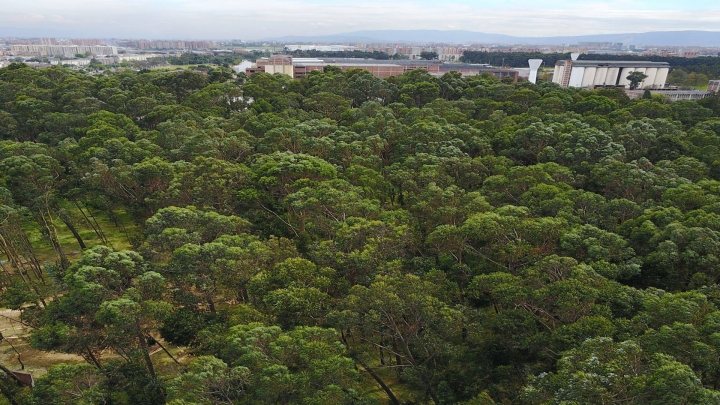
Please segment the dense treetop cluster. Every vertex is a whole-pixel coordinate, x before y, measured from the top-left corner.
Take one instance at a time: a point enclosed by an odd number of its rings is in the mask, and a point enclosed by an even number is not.
[[[277,74],[234,75],[229,69],[125,72],[92,76],[57,67],[39,70],[17,63],[0,70],[0,235],[2,307],[20,309],[35,349],[80,355],[86,362],[53,365],[31,388],[20,388],[7,373],[0,374],[0,394],[11,404],[286,404],[291,405],[372,404],[720,404],[720,98],[669,103],[661,98],[630,100],[622,91],[563,89],[553,84],[506,83],[487,75],[468,77],[452,72],[437,78],[420,69],[384,81],[362,70],[313,72],[301,81]]]
[[[225,65],[226,67],[232,64],[238,64],[242,60],[236,55],[229,54],[209,55],[198,53],[188,52],[180,55],[167,58],[167,63],[174,65],[199,65],[206,64]]]

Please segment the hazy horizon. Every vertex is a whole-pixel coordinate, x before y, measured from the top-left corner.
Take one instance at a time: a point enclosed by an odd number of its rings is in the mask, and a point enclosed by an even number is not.
[[[142,1],[38,0],[24,3],[8,0],[0,0],[4,12],[0,16],[0,37],[70,37],[184,39],[235,39],[250,40],[277,37],[331,35],[364,30],[462,30],[505,35],[540,37],[693,30],[717,31],[720,26],[720,5],[708,0],[680,3],[668,0],[652,1],[648,0],[593,2],[550,1],[541,3],[529,0],[485,1],[452,0],[444,3],[430,1],[384,0],[361,1],[289,0],[259,3],[240,0],[154,0]]]
[[[38,30],[36,34],[30,34],[36,30],[27,30],[28,34],[23,34],[17,35],[4,33],[4,28],[0,26],[0,38],[16,38],[20,39],[43,38],[70,39],[104,39],[127,40],[165,40],[188,41],[221,41],[240,40],[248,42],[255,41],[278,40],[278,42],[289,42],[285,38],[293,38],[306,37],[310,38],[340,36],[357,33],[362,33],[367,30],[357,31],[349,31],[315,35],[299,35],[291,34],[280,36],[255,38],[225,37],[197,37],[177,35],[178,36],[121,36],[99,35],[62,35],[58,32]],[[579,37],[609,35],[632,34],[648,34],[658,32],[689,32],[693,31],[704,32],[720,33],[720,29],[716,30],[676,30],[652,31],[642,32],[638,31],[634,32],[627,31],[602,33],[591,32],[575,35],[569,35],[566,37]],[[429,30],[418,30],[416,31],[459,32],[472,32],[480,34],[497,35],[506,35],[516,37],[513,35],[482,31],[458,30]],[[558,38],[558,35],[539,35],[532,38]],[[417,30],[396,30],[399,32],[409,32]],[[376,32],[382,32],[387,30],[376,30]]]

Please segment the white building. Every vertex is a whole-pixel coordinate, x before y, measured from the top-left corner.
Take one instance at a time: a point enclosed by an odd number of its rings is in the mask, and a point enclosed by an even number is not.
[[[50,64],[53,65],[61,65],[82,66],[86,66],[90,64],[91,63],[91,59],[74,59],[70,60],[50,60]]]
[[[146,61],[151,58],[163,56],[159,54],[123,54],[115,57],[118,62]]]
[[[463,54],[466,48],[448,47],[440,47],[435,49],[438,54],[438,60],[445,61],[459,61]]]
[[[232,69],[237,73],[245,72],[248,68],[252,68],[253,64],[252,62],[245,60],[240,63],[240,64],[232,66]]]
[[[11,45],[10,50],[11,54],[18,55],[47,56],[47,45],[36,45]]]
[[[71,45],[11,45],[11,51],[13,54],[20,55],[47,56],[63,56],[70,57],[79,54],[84,54],[88,53],[94,55],[101,55],[106,56],[118,54],[116,46],[93,46]]]
[[[650,88],[658,89],[664,87],[670,70],[669,64],[665,62],[625,61],[591,61],[567,60],[557,62],[554,73],[553,82],[565,87],[591,88],[597,86],[622,86],[626,88],[630,86],[627,76],[632,72],[640,72],[648,76],[637,88],[641,89]]]

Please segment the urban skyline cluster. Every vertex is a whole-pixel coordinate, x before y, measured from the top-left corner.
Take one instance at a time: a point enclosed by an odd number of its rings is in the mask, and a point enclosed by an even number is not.
[[[137,41],[127,40],[122,41],[117,41],[118,46],[126,48],[149,49],[185,49],[192,50],[211,49],[220,47],[220,43],[216,41],[210,41],[162,40],[147,40],[149,41],[141,40]]]
[[[420,44],[399,42],[353,43],[290,43],[278,41],[243,41],[238,39],[221,41],[167,40],[146,40],[38,37],[24,38],[0,39],[0,67],[14,61],[32,62],[37,66],[64,65],[80,69],[93,65],[117,68],[122,66],[151,67],[187,52],[209,55],[235,55],[239,58],[253,60],[257,57],[283,53],[293,55],[291,66],[279,69],[292,77],[300,77],[332,63],[343,70],[358,68],[367,70],[379,77],[386,77],[419,67],[440,75],[449,70],[458,71],[465,75],[472,74],[490,73],[500,78],[510,75],[514,81],[527,77],[524,67],[495,62],[496,70],[492,66],[482,67],[459,64],[465,52],[535,53],[546,54],[575,52],[589,54],[677,57],[691,58],[720,55],[720,48],[689,46],[644,47],[609,41],[581,41],[575,44],[537,45],[478,44],[462,45],[443,43]],[[235,68],[237,72],[254,73],[261,71],[276,73],[273,66],[259,60],[257,64]],[[322,60],[304,59],[298,53],[315,51],[329,56],[337,52],[338,56]],[[341,61],[337,58],[345,58],[354,51],[361,51],[370,58],[364,61],[348,59]],[[374,57],[378,51],[393,57],[391,61],[376,61]],[[430,53],[438,65],[422,64]],[[518,76],[519,72],[501,69],[510,67],[522,70],[522,76]],[[409,65],[404,65],[397,60],[411,61]]]
[[[649,46],[643,47],[615,42],[579,42],[575,44],[535,45],[517,44],[513,45],[488,43],[461,45],[449,43],[428,43],[422,44],[398,42],[394,43],[382,42],[363,42],[338,44],[326,43],[305,43],[291,44],[281,41],[252,41],[230,40],[203,41],[191,40],[143,40],[82,38],[64,39],[44,38],[0,38],[0,44],[11,45],[74,46],[114,46],[121,50],[184,50],[193,51],[252,48],[264,48],[275,51],[283,50],[294,51],[298,50],[337,51],[350,51],[355,50],[368,52],[379,51],[392,55],[396,54],[416,58],[422,52],[436,52],[440,61],[458,61],[464,51],[564,53],[575,52],[593,54],[653,56],[672,57],[720,56],[720,47],[682,46]]]

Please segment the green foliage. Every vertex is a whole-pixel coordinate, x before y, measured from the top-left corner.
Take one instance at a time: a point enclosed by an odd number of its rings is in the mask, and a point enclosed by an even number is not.
[[[710,404],[720,402],[720,310],[720,105],[715,98],[671,103],[652,97],[632,101],[621,89],[563,89],[551,83],[509,83],[487,75],[465,77],[454,71],[437,77],[421,69],[383,80],[363,70],[324,69],[297,80],[283,75],[238,76],[222,65],[175,71],[122,71],[91,76],[59,67],[37,69],[16,63],[0,70],[0,303],[21,313],[30,334],[11,340],[29,369],[48,369],[32,389],[16,387],[11,375],[0,373],[0,394],[19,404],[290,404],[294,405],[560,403]],[[25,356],[26,338],[35,350],[78,355],[88,364],[35,364],[41,356]],[[530,54],[465,53],[466,61],[524,66]],[[714,57],[678,60],[677,68],[708,75],[716,67]],[[184,54],[171,63],[234,63],[230,58]],[[547,65],[568,55],[544,55]]]
[[[702,387],[701,383],[689,367],[676,361],[672,357],[660,354],[652,355],[644,351],[636,342],[626,341],[617,343],[607,338],[586,340],[579,348],[566,352],[559,362],[557,373],[540,375],[524,391],[528,403],[568,403],[603,404],[612,401],[635,404],[664,404],[713,403],[720,400],[718,393]]]
[[[200,65],[204,64],[223,65],[237,64],[240,60],[237,56],[229,55],[224,55],[210,56],[192,52],[188,52],[178,56],[168,58],[168,63],[175,65]]]
[[[84,405],[91,405],[105,402],[109,400],[106,377],[91,365],[87,364],[60,364],[49,369],[47,374],[37,380],[33,389],[30,403],[60,405],[69,405],[73,404]]]
[[[632,71],[626,78],[630,84],[630,89],[632,90],[637,89],[642,81],[648,77],[648,76],[641,72],[637,71]]]
[[[344,356],[344,347],[338,340],[334,330],[311,327],[301,327],[285,332],[275,326],[266,326],[257,322],[231,327],[226,336],[211,339],[212,350],[220,358],[200,357],[192,362],[186,374],[171,381],[169,389],[171,399],[193,403],[302,404],[310,403],[325,404],[337,403],[358,404],[368,403],[360,398],[356,390],[359,376],[352,360]],[[207,402],[212,401],[227,401],[234,397],[239,402]]]
[[[434,60],[438,58],[438,56],[437,52],[421,52],[420,54],[420,58],[426,60]]]

